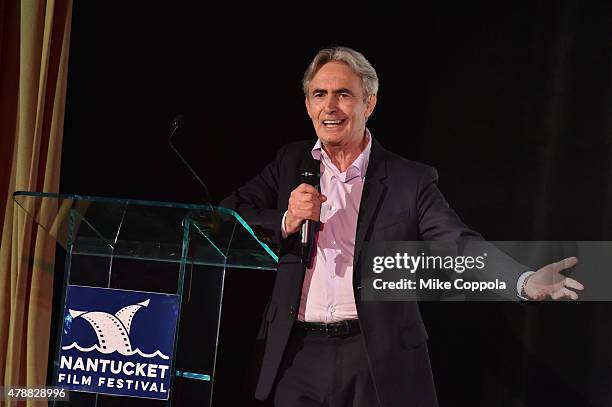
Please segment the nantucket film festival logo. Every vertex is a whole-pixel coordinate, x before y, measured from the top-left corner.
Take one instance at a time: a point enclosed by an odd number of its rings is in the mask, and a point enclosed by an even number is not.
[[[130,396],[168,400],[170,390],[171,368],[179,302],[177,295],[78,286],[70,285],[67,291],[57,379],[57,385],[73,390],[104,394]]]

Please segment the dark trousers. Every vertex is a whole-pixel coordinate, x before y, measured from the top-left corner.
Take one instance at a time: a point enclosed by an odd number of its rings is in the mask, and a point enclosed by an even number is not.
[[[316,334],[307,334],[298,328],[294,328],[283,358],[274,395],[275,407],[375,407],[379,406],[374,386],[369,369],[364,342],[361,334],[344,337],[334,337],[330,338]]]

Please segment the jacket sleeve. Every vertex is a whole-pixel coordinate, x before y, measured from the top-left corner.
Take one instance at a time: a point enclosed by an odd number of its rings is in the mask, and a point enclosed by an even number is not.
[[[474,257],[485,254],[487,267],[485,273],[466,273],[465,277],[471,280],[484,281],[493,281],[497,279],[507,283],[502,295],[505,300],[518,301],[517,290],[517,281],[523,273],[530,271],[529,267],[520,263],[490,242],[485,241],[479,233],[467,227],[450,207],[437,186],[438,179],[437,170],[427,166],[427,171],[421,176],[418,197],[419,230],[424,240],[438,240],[456,243],[456,253],[460,255],[470,255]]]
[[[464,224],[454,210],[450,208],[448,203],[437,186],[438,182],[438,175],[436,170],[430,167],[426,167],[419,180],[417,203],[419,222],[419,232],[424,240],[438,240],[457,241],[464,239],[483,240],[482,236],[477,232],[470,229]]]
[[[221,201],[219,205],[233,210],[239,213],[253,229],[260,239],[266,242],[271,242],[282,248],[294,240],[294,236],[287,239],[282,239],[281,230],[281,221],[287,208],[288,202],[279,201],[279,193],[283,163],[285,156],[286,148],[281,148],[277,153],[275,159],[271,162],[258,174],[245,184],[236,190],[232,194]]]

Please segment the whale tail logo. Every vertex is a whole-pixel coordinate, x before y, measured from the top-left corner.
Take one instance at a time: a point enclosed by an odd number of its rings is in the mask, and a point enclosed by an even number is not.
[[[98,344],[88,348],[82,348],[76,342],[70,345],[62,347],[63,350],[68,350],[76,347],[79,351],[89,352],[93,350],[97,350],[105,354],[117,352],[123,355],[132,355],[137,353],[145,357],[150,357],[159,356],[168,360],[168,356],[162,354],[159,350],[151,354],[142,353],[139,349],[133,349],[129,336],[134,316],[140,309],[148,307],[151,299],[147,300],[131,305],[122,308],[114,314],[101,311],[82,311],[69,309],[69,313],[72,318],[82,318],[90,324],[97,336]]]

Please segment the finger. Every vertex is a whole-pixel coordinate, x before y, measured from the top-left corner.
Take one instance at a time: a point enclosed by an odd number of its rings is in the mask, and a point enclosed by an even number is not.
[[[318,205],[322,204],[318,196],[309,192],[298,192],[291,196],[289,200],[289,204],[298,205]]]
[[[584,288],[584,286],[579,282],[578,281],[571,278],[566,278],[563,282],[563,284],[565,287],[577,290],[583,290]]]
[[[313,193],[310,191],[308,191],[295,196],[295,201],[305,205],[310,205],[310,206],[319,208],[323,202],[327,201],[327,197],[318,193],[318,192]]]
[[[552,268],[554,272],[558,273],[563,270],[573,267],[577,264],[578,260],[576,257],[569,257],[557,262],[552,264]]]
[[[306,193],[319,194],[319,191],[312,185],[304,183],[301,183],[294,191],[301,193]]]
[[[312,212],[302,211],[296,211],[294,215],[292,216],[291,221],[296,222],[301,224],[304,221],[310,219],[308,220],[313,220],[318,221],[318,217],[314,214]]]
[[[292,197],[298,201],[303,202],[308,202],[315,203],[319,206],[323,201],[319,192],[315,190],[314,191],[308,190],[309,191],[304,191],[296,193],[296,194]]]
[[[311,196],[307,198],[301,199],[297,198],[293,200],[290,200],[289,207],[290,210],[297,214],[299,214],[305,218],[312,216],[320,212],[321,202],[312,198]]]
[[[291,208],[291,209],[294,214],[298,217],[302,219],[304,219],[310,216],[314,211],[311,207],[310,205],[296,205]]]
[[[578,294],[564,287],[560,289],[553,292],[551,296],[552,299],[555,300],[567,299],[576,300],[578,299]]]

